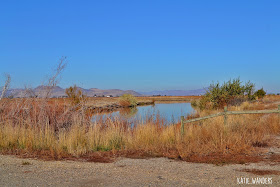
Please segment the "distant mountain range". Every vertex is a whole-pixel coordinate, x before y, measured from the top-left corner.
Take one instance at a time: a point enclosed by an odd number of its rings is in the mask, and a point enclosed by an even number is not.
[[[83,94],[89,96],[89,97],[100,96],[114,96],[112,97],[120,96],[124,94],[131,94],[135,96],[151,96],[155,95],[168,96],[184,96],[201,95],[205,93],[205,89],[187,90],[168,90],[160,91],[142,92],[138,92],[131,90],[110,89],[104,90],[96,88],[85,89],[80,87],[77,89],[82,90]],[[48,89],[48,87],[46,86],[39,86],[33,89],[10,89],[8,90],[6,95],[9,96],[13,96],[14,98],[31,97],[43,97],[45,96]],[[66,90],[58,86],[55,86],[50,93],[50,97],[66,97],[65,91]]]
[[[139,92],[140,94],[145,95],[157,95],[166,96],[164,95],[169,96],[195,96],[202,95],[206,93],[206,89],[197,89],[195,90],[169,90],[159,91],[143,92]]]
[[[112,97],[120,96],[124,94],[131,94],[135,96],[140,96],[142,95],[132,90],[125,90],[113,89],[103,90],[95,88],[87,89],[83,89],[85,88],[78,87],[79,90],[82,90],[83,94],[89,96],[89,97],[100,96],[114,96]],[[47,86],[39,86],[33,89],[9,89],[7,92],[7,96],[13,96],[14,98],[31,97],[43,97],[46,95],[48,88]],[[58,86],[57,86],[53,88],[50,93],[50,97],[66,97],[65,91],[66,90]]]

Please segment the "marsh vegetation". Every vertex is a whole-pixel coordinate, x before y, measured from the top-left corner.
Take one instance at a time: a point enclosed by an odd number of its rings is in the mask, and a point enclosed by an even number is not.
[[[87,158],[92,161],[102,161],[106,158],[113,158],[118,156],[137,157],[150,156],[154,157],[161,156],[189,161],[206,162],[228,162],[241,163],[260,160],[259,155],[260,148],[269,145],[275,135],[279,135],[280,129],[278,118],[278,114],[230,116],[228,120],[228,125],[224,126],[223,118],[221,117],[185,125],[185,133],[182,137],[180,130],[180,123],[176,122],[172,125],[163,125],[164,119],[159,116],[155,119],[147,118],[143,120],[136,121],[133,126],[126,120],[116,117],[109,117],[104,120],[92,121],[92,113],[88,111],[88,99],[73,88],[69,92],[69,98],[50,99],[47,95],[43,98],[27,98],[11,99],[5,98],[0,101],[0,151],[4,154],[17,154],[56,159],[71,158]],[[212,114],[220,111],[219,105],[226,103],[230,110],[275,109],[280,101],[280,96],[265,96],[262,100],[252,101],[252,93],[246,89],[235,92],[241,94],[248,99],[237,104],[228,104],[239,99],[234,93],[225,94],[223,90],[221,100],[211,98],[206,107],[194,114],[185,116],[187,119]],[[135,98],[125,96],[118,101],[124,104],[130,106],[138,102]],[[205,98],[209,98],[209,93],[217,93],[220,88],[216,85],[196,103],[202,103]],[[55,80],[51,78],[50,87],[55,85]],[[172,100],[172,97],[161,97],[162,100]],[[238,80],[232,83],[239,85]],[[77,98],[75,94],[82,96]]]

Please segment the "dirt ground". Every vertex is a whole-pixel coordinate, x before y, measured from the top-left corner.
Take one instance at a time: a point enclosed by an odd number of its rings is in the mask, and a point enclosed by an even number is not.
[[[265,179],[268,186],[280,186],[280,175],[279,177],[280,168],[280,164],[272,165],[265,163],[253,163],[245,165],[225,165],[221,166],[210,164],[191,163],[163,158],[137,159],[119,158],[116,162],[110,163],[99,163],[71,161],[46,161],[30,159],[23,159],[12,156],[0,155],[0,186],[237,186],[241,182],[246,183],[246,179],[250,183],[257,177],[262,178],[263,182]],[[241,170],[254,171],[252,172],[246,172]]]

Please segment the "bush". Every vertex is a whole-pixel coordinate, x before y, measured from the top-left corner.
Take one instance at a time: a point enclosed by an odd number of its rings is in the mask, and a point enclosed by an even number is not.
[[[82,100],[83,100],[85,96],[83,95],[82,90],[78,89],[78,88],[75,84],[72,88],[72,86],[66,89],[65,91],[66,95],[70,98],[71,102],[72,105],[76,105],[80,104]]]
[[[121,106],[128,107],[133,107],[137,106],[138,103],[136,99],[133,95],[129,94],[123,94],[119,99],[119,103]]]
[[[191,102],[191,106],[195,108],[196,106],[197,108],[198,104],[196,100],[192,100]]]
[[[257,90],[259,91],[256,91],[254,95],[260,99],[265,98],[263,97],[267,94],[266,93],[262,87],[261,89]]]
[[[215,83],[212,83],[206,93],[199,102],[198,106],[201,110],[206,109],[214,109],[223,108],[224,106],[231,105],[238,105],[245,101],[249,100],[253,100],[255,99],[255,95],[253,94],[255,85],[249,81],[243,85],[239,78],[231,80],[230,80],[222,85],[221,86],[219,82]]]

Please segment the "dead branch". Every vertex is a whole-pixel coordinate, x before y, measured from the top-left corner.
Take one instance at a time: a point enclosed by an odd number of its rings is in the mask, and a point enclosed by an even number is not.
[[[8,89],[9,89],[11,78],[9,74],[6,74],[6,79],[5,84],[2,90],[2,93],[0,99],[1,101],[2,99],[5,95]]]
[[[59,61],[59,62],[56,69],[55,70],[53,75],[49,78],[48,83],[46,87],[45,98],[50,98],[51,93],[53,89],[57,84],[59,81],[59,76],[65,68],[67,64],[66,57],[62,57]]]

